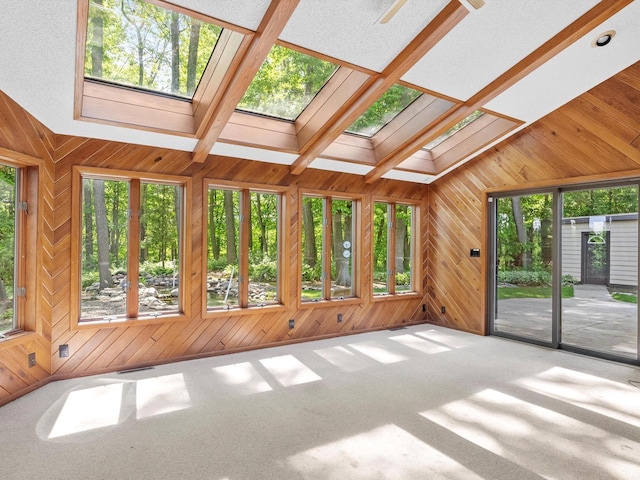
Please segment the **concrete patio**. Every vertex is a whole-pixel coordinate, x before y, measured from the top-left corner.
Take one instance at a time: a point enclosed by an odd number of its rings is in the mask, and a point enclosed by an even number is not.
[[[618,301],[612,298],[605,286],[597,285],[575,285],[574,290],[574,297],[562,299],[561,323],[562,327],[561,340],[562,344],[608,353],[628,358],[637,358],[637,305]],[[540,299],[538,298],[499,300],[495,324],[496,330],[502,332],[543,341],[551,341],[551,298]]]

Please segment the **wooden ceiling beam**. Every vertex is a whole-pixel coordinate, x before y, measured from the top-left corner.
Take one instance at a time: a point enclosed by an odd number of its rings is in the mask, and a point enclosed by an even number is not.
[[[206,124],[203,135],[198,142],[192,155],[193,161],[201,163],[206,159],[221,133],[260,67],[299,3],[299,0],[272,0],[257,30],[251,39],[250,44],[233,72],[232,80],[219,101],[210,107],[213,112]]]
[[[450,115],[432,125],[428,125],[419,133],[409,138],[393,152],[379,158],[375,169],[365,176],[365,182],[371,183],[377,180],[404,160],[450,128],[521,80],[533,71],[634,1],[632,0],[613,0],[599,3],[529,55],[520,61],[478,92],[459,108],[451,112]]]
[[[457,0],[451,0],[445,7],[402,51],[381,73],[366,80],[358,91],[338,109],[334,113],[326,122],[318,126],[318,130],[308,137],[313,139],[308,143],[302,146],[300,155],[290,168],[292,174],[298,175],[334,141],[391,86],[395,83],[418,61],[445,36],[469,13],[468,9]]]

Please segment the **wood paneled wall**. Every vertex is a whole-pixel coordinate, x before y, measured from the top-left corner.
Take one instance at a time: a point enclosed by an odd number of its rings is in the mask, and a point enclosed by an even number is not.
[[[482,252],[482,258],[469,258],[469,249],[482,246],[485,235],[486,207],[483,203],[485,190],[498,187],[526,188],[530,184],[541,182],[557,185],[586,176],[592,181],[600,177],[609,179],[629,175],[630,171],[640,169],[640,62],[630,67],[577,98],[432,184],[430,191],[428,251],[428,314],[430,322],[478,333],[485,333],[485,282],[482,278],[486,252]],[[441,305],[446,306],[446,314],[439,313]]]
[[[363,275],[363,304],[357,305],[336,303],[328,307],[297,309],[297,280],[300,215],[298,211],[300,189],[309,189],[363,194],[369,199],[371,195],[413,200],[421,204],[421,224],[427,224],[427,186],[386,180],[368,186],[362,177],[332,172],[309,170],[299,176],[291,175],[287,166],[212,156],[203,164],[192,163],[190,153],[59,135],[55,157],[55,181],[56,255],[60,269],[56,273],[56,312],[52,320],[52,374],[56,376],[71,376],[130,368],[134,366],[293,341],[388,327],[405,322],[423,321],[426,317],[422,310],[423,297],[372,303],[369,292],[372,282]],[[170,321],[148,325],[108,326],[76,329],[68,307],[71,284],[71,273],[68,261],[71,245],[71,229],[72,215],[70,197],[79,192],[72,192],[72,168],[78,165],[190,176],[193,180],[191,263],[191,316],[188,321]],[[287,310],[255,312],[203,319],[202,281],[206,272],[202,271],[202,234],[203,180],[206,178],[237,182],[247,182],[283,186],[287,187],[286,221],[288,225],[289,271],[287,278],[289,295]],[[362,272],[368,272],[371,260],[371,238],[369,229],[364,229]],[[58,358],[57,346],[68,343],[71,354],[68,358]],[[370,205],[366,200],[363,204],[363,224],[368,225],[371,215]],[[295,319],[295,329],[289,330],[288,319]],[[343,313],[344,322],[337,323],[337,313]],[[424,291],[425,276],[421,275]]]
[[[51,347],[50,342],[53,305],[54,243],[54,219],[53,208],[54,170],[53,157],[56,141],[55,135],[29,114],[10,98],[0,91],[0,146],[3,155],[10,159],[25,155],[43,160],[40,170],[40,202],[41,228],[40,249],[36,254],[39,260],[38,271],[40,283],[35,292],[27,292],[28,301],[37,301],[38,308],[35,331],[0,342],[0,405],[29,391],[42,383],[49,377],[51,368]],[[28,368],[28,353],[36,353],[36,366]]]

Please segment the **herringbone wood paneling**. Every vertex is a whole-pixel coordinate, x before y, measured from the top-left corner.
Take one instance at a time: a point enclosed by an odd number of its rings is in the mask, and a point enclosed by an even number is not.
[[[52,160],[56,140],[55,135],[29,114],[10,98],[0,91],[0,148],[13,152],[41,159],[42,165],[39,171],[39,181],[40,189],[38,203],[39,228],[37,246],[37,265],[40,283],[34,292],[27,292],[28,301],[36,302],[37,306],[35,326],[29,329],[26,334],[0,343],[0,404],[12,399],[28,391],[48,378],[51,370],[50,357],[51,317],[52,293],[53,289],[50,275],[53,267],[53,236],[51,227],[53,216],[53,183],[54,173]],[[28,356],[31,352],[36,354],[36,365],[28,368]],[[27,275],[33,275],[37,272],[28,272]],[[30,206],[30,211],[36,211]]]
[[[319,308],[298,308],[298,254],[301,216],[297,212],[301,189],[323,190],[332,193],[346,192],[364,195],[363,220],[369,223],[371,216],[370,198],[374,195],[415,201],[422,206],[422,223],[426,225],[427,187],[387,180],[368,186],[362,177],[338,173],[310,170],[299,176],[290,175],[288,167],[223,157],[210,156],[204,164],[193,164],[189,153],[134,145],[64,136],[58,136],[55,154],[54,227],[54,254],[52,314],[52,348],[51,352],[52,374],[59,376],[70,376],[128,368],[135,366],[235,350],[356,332],[423,320],[425,316],[421,311],[422,298],[414,297],[386,302],[371,303],[369,291],[372,282],[365,277],[371,263],[371,238],[368,229],[363,233],[363,260],[360,266],[363,277],[362,305],[336,304]],[[72,223],[80,220],[72,218],[72,195],[79,195],[72,189],[72,168],[79,165],[84,166],[188,176],[192,178],[190,316],[185,320],[148,324],[83,328],[78,330],[69,306],[72,286],[69,259],[72,243],[80,240],[72,237]],[[204,178],[236,182],[245,182],[286,187],[285,230],[286,308],[204,317],[203,312],[203,215]],[[57,345],[68,343],[71,355],[66,358],[58,358]],[[290,331],[287,324],[290,318],[296,319],[296,327]],[[344,320],[339,325],[336,320],[338,313],[342,313]],[[421,274],[421,287],[426,281],[426,275]],[[427,257],[422,250],[421,258]]]
[[[430,322],[478,333],[485,333],[486,323],[484,308],[486,282],[483,276],[486,251],[481,259],[469,258],[469,249],[482,246],[484,240],[486,219],[483,201],[485,190],[500,187],[526,188],[529,183],[540,182],[561,185],[571,178],[590,176],[590,181],[606,174],[608,179],[629,175],[630,171],[640,169],[640,64],[635,64],[528,127],[519,133],[432,184],[430,191],[427,271],[428,275],[428,317]],[[446,314],[439,313],[442,305],[446,306]]]

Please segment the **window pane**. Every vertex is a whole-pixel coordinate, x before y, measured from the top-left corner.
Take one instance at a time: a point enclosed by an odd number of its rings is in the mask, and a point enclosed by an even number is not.
[[[346,130],[346,132],[370,137],[374,135],[388,123],[391,121],[416,99],[421,95],[421,92],[401,85],[395,84],[390,88],[364,113]]]
[[[389,292],[388,279],[388,268],[387,264],[388,252],[388,204],[375,202],[374,207],[373,256],[373,268],[374,272],[373,281],[373,294],[385,294]]]
[[[412,229],[412,219],[413,207],[406,205],[396,205],[396,225],[395,232],[396,236],[395,249],[395,292],[412,291],[412,279],[411,275],[412,251],[411,239]]]
[[[331,275],[331,298],[340,298],[353,296],[352,286],[353,240],[353,202],[350,200],[338,200],[334,199],[332,202],[332,238]]]
[[[17,196],[16,187],[18,172],[16,168],[5,166],[0,166],[0,334],[16,328],[16,321],[14,313],[15,268],[16,204]]]
[[[301,296],[302,300],[312,300],[316,301],[322,299],[322,265],[323,247],[322,243],[323,231],[322,225],[324,202],[322,198],[308,197],[303,197],[303,219],[302,242],[303,261],[302,268],[302,285]]]
[[[179,303],[180,235],[181,187],[170,185],[143,183],[141,189],[140,243],[138,304],[140,313],[147,312],[177,311]]]
[[[238,106],[239,110],[271,116],[288,120],[295,120],[325,84],[337,68],[335,64],[275,44],[260,68]]]
[[[548,343],[552,342],[552,327],[553,215],[553,195],[549,193],[542,193],[498,198],[496,204],[496,292],[496,300],[495,317],[493,326],[495,331]],[[563,288],[563,295],[573,295],[573,287]]]
[[[436,147],[453,135],[479,118],[484,114],[484,111],[476,110],[471,114],[425,146],[424,149],[426,150],[430,150]]]
[[[279,196],[275,194],[250,192],[251,209],[249,247],[250,251],[249,274],[249,304],[260,305],[278,302],[278,243],[279,211],[278,206]]]
[[[83,178],[82,253],[81,281],[82,285],[81,302],[81,318],[102,318],[126,314],[127,261],[129,192],[128,182],[122,181]]]
[[[239,305],[238,272],[239,266],[238,257],[239,240],[240,196],[238,191],[210,188],[209,193],[208,220],[208,261],[207,284],[207,306],[217,308],[229,308]]]
[[[638,186],[627,186],[565,192],[562,196],[563,214],[561,231],[562,245],[562,273],[563,289],[572,289],[572,295],[562,295],[562,323],[561,344],[633,359],[638,359],[637,344],[638,322],[637,312],[638,276]]]
[[[90,0],[85,59],[85,76],[125,85],[191,98],[198,84],[220,35],[221,27],[138,0]]]

